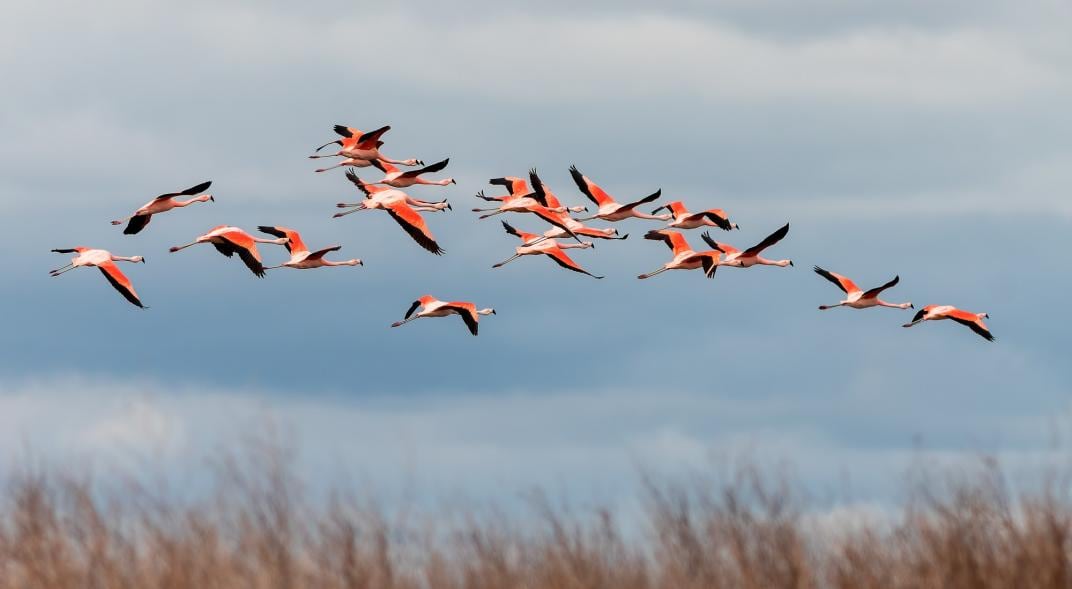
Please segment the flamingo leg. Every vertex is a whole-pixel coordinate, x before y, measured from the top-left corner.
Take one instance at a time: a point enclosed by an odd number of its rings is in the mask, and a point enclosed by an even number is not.
[[[516,254],[504,261],[493,265],[492,268],[497,268],[502,266],[522,256],[520,255],[522,254]]]
[[[638,279],[646,279],[652,277],[661,273],[669,269],[665,266],[655,271],[650,273],[638,275]]]
[[[51,274],[54,277],[58,276],[69,271],[74,269],[75,267],[72,265],[71,267],[57,271],[52,271]]]

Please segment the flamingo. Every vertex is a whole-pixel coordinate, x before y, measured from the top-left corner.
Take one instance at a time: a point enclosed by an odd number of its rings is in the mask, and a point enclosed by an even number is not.
[[[562,250],[574,248],[585,249],[593,247],[592,242],[582,242],[578,244],[560,244],[554,240],[547,240],[535,245],[528,245],[540,235],[518,231],[507,222],[501,221],[506,232],[521,239],[522,245],[515,249],[515,254],[507,260],[493,265],[492,268],[498,268],[522,256],[529,255],[546,255],[564,268],[600,279],[604,277],[592,274],[581,267]]]
[[[453,314],[461,316],[472,335],[476,336],[478,332],[479,315],[493,315],[497,312],[492,308],[488,308],[477,310],[474,304],[470,302],[447,302],[441,301],[429,295],[425,295],[414,301],[407,311],[403,320],[393,323],[390,327],[398,327],[416,319],[428,317],[443,317]],[[421,310],[417,311],[420,306]]]
[[[697,252],[692,250],[681,232],[664,229],[659,230],[652,230],[645,234],[645,239],[663,241],[672,251],[674,256],[672,260],[663,265],[660,269],[649,273],[638,275],[637,279],[646,279],[668,270],[690,270],[702,267],[706,278],[713,278],[719,264],[721,253],[715,250]]]
[[[55,277],[79,267],[97,267],[113,287],[131,303],[141,308],[149,308],[142,304],[129,279],[122,273],[114,262],[123,261],[136,263],[145,261],[142,256],[133,256],[129,257],[113,255],[107,250],[79,246],[72,248],[50,250],[56,253],[78,253],[69,264],[50,271],[51,276]]]
[[[340,125],[336,125],[334,130],[344,138],[329,142],[317,148],[316,153],[328,145],[337,144],[342,148],[334,154],[326,155],[309,155],[310,159],[333,157],[340,157],[347,158],[342,163],[315,171],[320,172],[336,167],[344,166],[365,167],[372,165],[372,160],[379,160],[395,164],[411,166],[424,164],[418,159],[395,160],[385,156],[378,150],[384,143],[379,139],[386,131],[390,130],[390,126],[385,126],[370,132],[364,133],[357,129]]]
[[[173,253],[200,243],[210,243],[223,255],[231,257],[236,253],[249,269],[257,276],[263,278],[265,274],[260,255],[255,243],[268,243],[282,245],[287,244],[287,238],[269,239],[258,238],[237,227],[221,225],[211,229],[206,233],[200,236],[193,242],[180,246],[172,246],[169,251]]]
[[[438,172],[446,168],[449,161],[449,157],[439,162],[414,170],[403,172],[393,165],[379,160],[372,160],[372,165],[384,172],[384,179],[369,184],[381,184],[399,188],[406,188],[416,184],[445,186],[451,184],[457,184],[453,178],[432,181],[419,177],[423,174]]]
[[[440,255],[446,252],[436,242],[425,221],[417,210],[437,210],[440,205],[450,206],[445,203],[430,203],[409,198],[404,192],[394,189],[388,189],[370,184],[365,184],[355,175],[348,175],[352,182],[360,189],[366,192],[366,199],[364,203],[358,203],[353,210],[334,214],[335,218],[361,210],[380,208],[384,210],[423,248],[436,255]],[[410,207],[409,201],[424,204]],[[338,203],[343,206],[348,203]]]
[[[950,319],[967,326],[973,331],[988,341],[995,341],[994,337],[981,319],[989,318],[988,313],[975,313],[962,310],[952,306],[944,305],[927,305],[917,312],[910,323],[902,325],[907,328],[924,321]]]
[[[681,201],[673,201],[652,211],[652,215],[663,209],[669,210],[673,216],[673,220],[668,224],[666,228],[691,229],[706,226],[713,226],[724,230],[739,229],[738,225],[729,221],[727,214],[721,209],[711,209],[694,213],[690,213]]]
[[[899,284],[899,276],[895,276],[892,280],[878,287],[865,291],[861,290],[853,281],[846,277],[826,270],[815,265],[814,271],[821,276],[833,283],[846,293],[846,299],[841,301],[834,305],[820,305],[818,310],[825,310],[845,306],[856,309],[861,309],[878,306],[904,309],[915,308],[911,303],[890,303],[882,300],[878,297],[883,291]]]
[[[200,194],[210,187],[212,181],[207,181],[179,192],[161,194],[135,211],[129,216],[116,220],[111,221],[111,225],[119,225],[129,220],[128,224],[123,233],[129,235],[138,233],[151,222],[152,215],[166,212],[176,208],[186,207],[191,204],[199,202],[214,201],[214,197],[210,194]],[[187,200],[176,200],[176,196],[194,196]]]
[[[600,187],[581,173],[575,166],[570,166],[570,173],[578,187],[588,198],[598,206],[597,214],[591,217],[578,219],[580,221],[595,219],[601,219],[613,222],[622,220],[631,217],[665,221],[670,219],[672,215],[649,215],[635,210],[639,205],[655,201],[661,196],[661,190],[635,202],[624,204],[618,203]]]
[[[746,268],[757,265],[793,266],[793,262],[787,259],[781,260],[769,260],[758,256],[762,251],[778,242],[787,235],[789,228],[789,222],[756,245],[743,251],[737,249],[727,244],[716,242],[706,231],[702,236],[705,242],[715,249],[725,253],[725,258],[718,264],[733,267]]]
[[[432,212],[452,209],[451,205],[445,199],[441,201],[426,201],[413,198],[401,190],[378,185],[365,184],[352,170],[348,170],[345,177],[365,194],[365,200],[357,203],[337,203],[337,208],[351,208],[352,210],[334,214],[333,218],[341,217],[358,211],[379,208],[384,208],[384,203],[396,200],[402,200],[416,211],[425,212]]]
[[[342,246],[336,245],[312,252],[308,250],[297,231],[285,227],[275,226],[259,226],[258,230],[287,240],[284,245],[291,255],[290,260],[278,266],[265,267],[265,270],[286,267],[301,269],[309,269],[323,267],[364,265],[360,259],[352,259],[339,262],[324,260],[324,255],[330,252],[339,250]]]
[[[534,206],[542,206],[564,218],[570,212],[578,212],[587,211],[587,206],[564,207],[554,194],[547,190],[540,180],[535,169],[531,169],[529,173],[534,188],[532,192],[528,192],[528,186],[523,179],[515,177],[507,177],[488,180],[492,184],[500,184],[509,188],[511,194],[493,197],[484,196],[483,190],[477,193],[477,197],[490,202],[501,202],[500,207],[485,209],[473,208],[472,212],[492,212],[479,218],[482,219],[499,214],[510,212],[530,212],[528,209]]]

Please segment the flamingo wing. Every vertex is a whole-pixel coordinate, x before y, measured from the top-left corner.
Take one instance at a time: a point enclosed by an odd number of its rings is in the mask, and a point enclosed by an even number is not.
[[[178,192],[166,193],[158,196],[153,200],[157,200],[179,196],[191,196],[203,192],[211,186],[212,182],[211,181],[207,181]]]
[[[370,186],[363,183],[353,170],[346,170],[345,177],[359,189],[359,190],[365,194],[366,198],[371,197],[374,192],[379,192],[376,189],[381,187],[374,185]]]
[[[829,271],[814,265],[813,270],[818,274],[834,284],[847,294],[862,290],[852,281],[846,277]],[[877,297],[878,292],[874,293]],[[882,290],[878,289],[879,293]]]
[[[124,229],[123,233],[127,235],[131,235],[139,233],[143,229],[151,222],[152,215],[136,215],[131,217],[127,225]]]
[[[765,238],[764,240],[748,249],[743,252],[743,257],[752,257],[757,255],[767,248],[772,246],[778,242],[786,236],[789,230],[789,222]]]
[[[306,258],[306,260],[318,260],[328,253],[333,251],[337,251],[341,249],[341,245],[335,245],[329,247],[318,250],[309,254]]]
[[[387,204],[385,209],[397,223],[423,248],[436,255],[440,255],[445,252],[435,241],[423,217],[404,202],[399,201]]]
[[[538,216],[542,219],[551,224],[562,229],[569,235],[579,242],[581,242],[580,238],[567,225],[559,215],[542,206],[532,206],[525,210]]]
[[[995,339],[986,326],[975,314],[957,309],[946,313],[949,318],[963,325],[967,326],[974,332],[988,341],[994,341]]]
[[[651,230],[644,235],[645,239],[663,241],[676,255],[680,253],[691,249],[688,244],[685,238],[680,232],[664,230]]]
[[[542,252],[544,253],[562,267],[572,271],[588,275],[601,280],[603,277],[592,274],[581,267],[562,250],[562,249],[556,248]]]
[[[661,188],[654,193],[637,201],[623,205],[619,210],[623,211],[626,210],[630,210],[640,205],[652,202],[660,198],[661,194]]]
[[[893,279],[878,287],[870,289],[863,294],[861,298],[875,298],[883,291],[896,285],[899,283],[899,274],[893,278]]]
[[[616,202],[613,198],[608,195],[604,190],[581,173],[575,166],[571,166],[570,169],[571,176],[581,191],[594,203],[599,206]]]
[[[224,240],[230,247],[231,253],[237,253],[247,267],[258,277],[265,277],[265,272],[256,245],[251,236],[243,232],[232,231],[221,234],[217,237]],[[219,245],[216,248],[229,257]]]
[[[285,238],[289,241],[283,244],[289,253],[302,252],[309,251],[301,239],[300,235],[297,231],[285,227],[271,226],[258,226],[258,230],[265,233],[273,235],[277,237]]]
[[[442,307],[452,309],[462,318],[472,335],[478,335],[478,317],[476,313],[475,305],[471,303],[455,302],[451,302]]]
[[[537,174],[535,168],[529,170],[530,182],[533,188],[533,193],[525,196],[531,197],[545,207],[549,206],[547,193],[542,181]]]
[[[692,216],[695,216],[701,218],[706,218],[715,223],[718,228],[728,231],[732,230],[732,226],[724,212],[719,209],[712,209]]]
[[[420,175],[426,173],[432,173],[440,171],[446,168],[449,162],[449,158],[443,160],[421,168],[403,173],[400,177],[411,178],[415,178]]]
[[[355,146],[359,149],[371,149],[377,146],[377,142],[382,135],[391,129],[390,125],[387,125],[380,128],[362,134],[356,139]]]
[[[108,261],[98,265],[99,270],[108,280],[111,285],[130,302],[139,307],[146,308],[141,302],[130,281],[120,270],[113,261]]]
[[[502,224],[505,230],[508,234],[516,236],[520,238],[524,239],[521,233],[516,230],[512,225],[505,221],[501,221]]]
[[[728,255],[740,252],[738,249],[728,244],[718,242],[713,239],[708,232],[704,232],[701,237],[709,246]]]

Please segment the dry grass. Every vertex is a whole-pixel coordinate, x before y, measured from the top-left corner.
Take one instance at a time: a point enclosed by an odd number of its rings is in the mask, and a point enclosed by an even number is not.
[[[644,484],[647,521],[641,533],[625,536],[613,513],[599,510],[578,515],[538,497],[532,501],[532,517],[509,517],[492,510],[434,516],[390,515],[372,503],[339,494],[326,501],[307,502],[282,453],[265,448],[219,465],[216,490],[208,498],[186,501],[130,483],[113,485],[31,469],[12,474],[0,510],[0,587],[159,588],[523,588],[687,589],[692,588],[837,588],[878,587],[929,588],[1072,587],[1069,538],[1072,527],[1072,505],[1065,487],[1054,479],[1036,492],[1011,496],[996,465],[986,465],[978,475],[958,481],[927,476],[916,483],[905,506],[891,519],[831,528],[817,525],[789,480],[742,469],[726,483]]]

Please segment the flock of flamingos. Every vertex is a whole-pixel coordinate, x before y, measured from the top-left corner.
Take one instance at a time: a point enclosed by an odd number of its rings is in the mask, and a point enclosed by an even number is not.
[[[664,242],[672,251],[673,258],[654,271],[637,276],[643,280],[668,270],[702,270],[706,277],[713,278],[719,266],[746,268],[758,265],[793,266],[793,261],[762,258],[761,253],[779,242],[789,233],[788,223],[744,251],[714,239],[706,230],[701,237],[711,250],[693,251],[681,230],[712,227],[727,231],[740,228],[720,208],[691,212],[679,201],[670,202],[644,214],[637,208],[660,199],[660,190],[634,202],[620,203],[573,166],[569,172],[580,191],[598,208],[593,216],[575,219],[570,214],[588,211],[586,206],[564,206],[533,169],[527,179],[509,176],[488,181],[506,189],[507,194],[487,197],[482,190],[475,195],[492,206],[474,210],[482,219],[505,213],[529,213],[552,227],[542,233],[525,233],[503,220],[504,230],[521,241],[512,257],[494,265],[495,269],[523,256],[543,254],[565,269],[597,278],[574,261],[564,250],[593,248],[593,243],[582,238],[617,240],[628,238],[612,227],[598,228],[583,224],[592,220],[616,223],[631,218],[668,222],[664,228],[647,231],[645,239]],[[334,131],[341,137],[318,147],[310,158],[342,158],[338,163],[315,172],[347,166],[346,177],[365,197],[357,203],[339,203],[336,218],[363,210],[382,209],[421,247],[436,255],[444,254],[421,214],[452,209],[447,200],[427,201],[414,198],[401,190],[416,185],[453,185],[454,179],[429,180],[423,177],[446,169],[449,159],[428,165],[417,159],[395,160],[381,154],[382,138],[390,126],[367,132],[337,124]],[[258,226],[259,231],[273,238],[259,238],[235,226],[219,225],[185,245],[170,248],[171,253],[199,244],[210,244],[225,257],[237,256],[256,276],[263,277],[266,270],[285,267],[299,269],[362,265],[362,260],[330,261],[324,256],[341,248],[338,244],[310,252],[297,231],[282,226]],[[117,268],[116,261],[145,262],[142,256],[116,256],[103,249],[78,247],[52,250],[57,253],[76,253],[70,263],[49,273],[54,277],[79,267],[97,267],[113,287],[132,304],[145,308],[128,278]],[[123,219],[112,221],[113,226],[127,223],[123,234],[136,235],[150,223],[152,216],[215,198],[206,193],[212,182],[205,182],[178,192],[161,194]],[[420,318],[459,315],[473,335],[477,335],[479,316],[495,314],[494,308],[478,309],[472,302],[442,301],[426,294],[414,301],[396,327]],[[815,265],[814,271],[843,291],[845,298],[836,304],[819,306],[820,311],[842,306],[858,309],[882,306],[902,309],[915,308],[911,303],[889,303],[879,298],[881,293],[899,283],[899,276],[880,286],[864,291],[848,278]],[[910,327],[923,321],[950,319],[964,325],[990,342],[995,339],[982,320],[989,315],[969,312],[947,305],[926,305],[903,327]],[[284,245],[290,255],[290,259],[276,266],[264,266],[256,243]],[[363,182],[352,169],[375,167],[385,175],[376,182]],[[334,154],[321,154],[324,148],[335,144],[340,148]],[[404,172],[395,166],[419,167]]]

